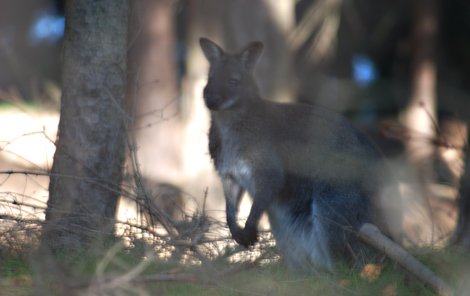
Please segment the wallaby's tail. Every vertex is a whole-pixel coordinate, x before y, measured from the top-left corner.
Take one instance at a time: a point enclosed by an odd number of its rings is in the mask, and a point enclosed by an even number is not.
[[[370,245],[385,253],[388,257],[396,262],[419,279],[429,286],[440,295],[448,296],[452,295],[452,290],[448,284],[446,283],[434,273],[425,266],[403,248],[388,238],[373,224],[366,223],[361,226],[358,235],[359,237]]]

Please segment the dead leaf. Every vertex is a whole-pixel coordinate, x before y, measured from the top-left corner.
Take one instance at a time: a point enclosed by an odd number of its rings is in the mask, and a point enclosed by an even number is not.
[[[366,264],[363,268],[360,275],[362,277],[361,278],[365,279],[369,282],[373,282],[374,281],[380,276],[382,268],[382,265],[376,264]]]

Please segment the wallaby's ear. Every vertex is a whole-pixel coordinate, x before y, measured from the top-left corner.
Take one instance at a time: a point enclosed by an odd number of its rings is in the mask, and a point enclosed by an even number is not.
[[[253,42],[248,45],[241,51],[239,55],[242,62],[246,69],[250,71],[253,70],[263,50],[264,46],[262,42]]]
[[[220,59],[224,54],[224,53],[223,49],[214,42],[206,38],[202,37],[199,40],[201,48],[205,56],[210,63],[214,62]]]

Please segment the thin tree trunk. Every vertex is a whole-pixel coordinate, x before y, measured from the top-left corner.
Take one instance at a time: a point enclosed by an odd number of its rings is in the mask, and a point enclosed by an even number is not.
[[[470,251],[470,159],[469,154],[470,150],[467,142],[467,148],[466,146],[465,153],[464,172],[460,180],[459,197],[459,213],[457,227],[454,237],[454,243]],[[470,139],[470,128],[467,131],[467,139]]]
[[[171,0],[140,0],[142,8],[146,9],[140,11],[142,30],[136,38],[144,41],[140,42],[142,47],[138,65],[138,89],[133,99],[136,100],[136,127],[135,131],[137,140],[139,161],[144,175],[155,180],[176,183],[181,182],[181,164],[179,148],[181,144],[181,125],[178,117],[179,107],[177,84],[177,68],[175,54],[176,50],[174,23],[174,10],[175,2]]]
[[[142,222],[153,224],[159,221],[171,233],[165,214],[171,215],[171,211],[178,211],[176,204],[183,205],[182,197],[177,194],[165,194],[165,186],[159,186],[163,182],[177,182],[181,176],[178,151],[181,125],[177,116],[179,103],[176,99],[177,89],[176,84],[175,41],[173,23],[173,11],[175,3],[170,0],[132,0],[130,4],[128,59],[128,81],[126,101],[130,115],[129,134],[129,160],[128,170],[136,186],[137,202],[130,205],[123,199],[118,207],[127,207],[126,212],[134,210],[133,205],[136,204],[137,218]],[[169,206],[157,201],[161,195],[166,195]],[[176,205],[168,213],[163,212],[170,209],[172,205]],[[147,212],[152,208],[152,216]]]
[[[409,138],[405,143],[409,162],[417,177],[416,191],[421,198],[422,205],[428,213],[427,223],[419,222],[419,227],[430,227],[419,232],[429,234],[421,238],[431,243],[436,240],[435,233],[436,225],[434,220],[435,216],[433,202],[429,186],[435,180],[433,169],[433,158],[435,154],[435,146],[431,140],[435,138],[436,133],[437,115],[436,81],[437,71],[436,59],[438,24],[438,16],[437,12],[438,0],[413,0],[413,7],[411,73],[411,97],[403,115],[403,123],[415,136]]]
[[[434,147],[431,141],[421,140],[427,138],[432,139],[435,137],[436,129],[436,107],[437,103],[436,94],[436,58],[437,36],[437,0],[414,0],[414,14],[412,34],[412,45],[413,45],[411,70],[412,88],[412,92],[410,100],[405,113],[405,124],[412,131],[423,136],[421,139],[411,138],[407,144],[407,151],[410,157],[411,162],[417,167],[420,173],[428,178],[430,177],[430,160],[434,153]]]

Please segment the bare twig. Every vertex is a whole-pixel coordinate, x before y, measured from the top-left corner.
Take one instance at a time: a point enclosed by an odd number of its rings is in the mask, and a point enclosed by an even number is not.
[[[19,223],[34,224],[42,225],[44,222],[44,221],[38,218],[27,218],[19,217],[15,215],[4,214],[0,214],[0,220],[8,220],[15,221]]]
[[[49,176],[47,177],[56,176],[67,178],[74,179],[83,181],[88,182],[105,189],[114,192],[119,193],[121,192],[119,186],[114,184],[109,184],[106,180],[102,180],[97,178],[88,178],[74,175],[58,174],[50,172],[37,170],[39,171],[17,170],[4,170],[0,171],[0,175],[22,175],[29,176],[27,175],[40,176]]]

